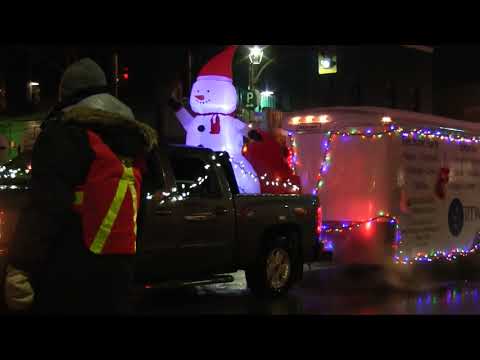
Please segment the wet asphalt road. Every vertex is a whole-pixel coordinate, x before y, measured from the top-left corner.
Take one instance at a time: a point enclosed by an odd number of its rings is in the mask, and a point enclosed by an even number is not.
[[[402,287],[393,287],[385,283],[385,274],[374,271],[349,271],[327,264],[316,264],[310,269],[306,268],[303,281],[294,288],[287,297],[272,301],[262,301],[252,296],[246,288],[244,272],[234,274],[235,279],[233,283],[200,286],[192,288],[163,290],[155,289],[146,289],[139,294],[135,300],[135,315],[168,315],[179,316],[232,314],[237,315],[245,314],[262,315],[292,315],[303,314],[326,315],[396,315],[417,314],[421,315],[444,314],[458,315],[469,314],[480,314],[480,273],[451,273],[440,276],[427,275],[422,281],[408,288]]]

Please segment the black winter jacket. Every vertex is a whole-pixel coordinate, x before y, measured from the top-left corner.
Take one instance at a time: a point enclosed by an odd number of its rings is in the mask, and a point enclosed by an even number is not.
[[[139,210],[138,219],[138,238],[141,238],[145,192],[148,182],[155,184],[160,177],[156,172],[158,168],[156,161],[157,137],[156,132],[146,125],[117,113],[79,105],[52,113],[43,124],[43,129],[34,146],[32,161],[32,173],[29,205],[21,213],[15,234],[10,244],[7,261],[13,266],[30,274],[36,289],[38,284],[62,277],[67,281],[93,276],[90,271],[98,273],[99,268],[109,272],[116,272],[114,268],[108,268],[109,262],[113,264],[119,256],[94,256],[83,246],[80,216],[72,211],[75,187],[84,183],[94,156],[88,141],[87,130],[95,131],[117,156],[133,158],[144,158],[147,166],[142,187],[142,205]]]

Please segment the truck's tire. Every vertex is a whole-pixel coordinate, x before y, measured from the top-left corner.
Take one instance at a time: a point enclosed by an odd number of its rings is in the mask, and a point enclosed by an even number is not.
[[[251,292],[256,296],[264,298],[275,298],[287,294],[289,290],[297,278],[296,274],[298,266],[299,257],[296,253],[297,249],[293,241],[294,236],[282,236],[278,236],[266,242],[255,264],[245,270],[247,285]]]

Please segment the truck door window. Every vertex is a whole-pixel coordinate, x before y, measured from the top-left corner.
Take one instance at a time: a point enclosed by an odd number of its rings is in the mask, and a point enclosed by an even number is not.
[[[166,151],[163,149],[157,149],[152,155],[147,164],[147,171],[145,175],[144,173],[142,187],[148,192],[154,192],[165,188],[166,183],[165,180],[166,174],[165,163],[168,161],[165,161]]]
[[[217,152],[217,161],[221,164],[221,168],[224,173],[226,178],[232,194],[239,194],[239,191],[234,172],[231,164],[229,158],[228,153],[225,153]]]
[[[199,158],[189,157],[174,156],[171,158],[172,168],[176,181],[177,190],[181,191],[185,190],[190,192],[191,196],[197,195],[204,196],[220,196],[220,189],[215,172],[212,165],[208,164]]]

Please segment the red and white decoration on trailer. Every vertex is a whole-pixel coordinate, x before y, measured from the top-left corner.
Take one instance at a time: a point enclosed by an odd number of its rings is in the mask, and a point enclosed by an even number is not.
[[[291,166],[300,177],[303,192],[318,195],[323,214],[322,240],[326,249],[332,251],[335,260],[340,263],[379,264],[391,263],[400,264],[428,263],[436,261],[451,261],[479,250],[480,207],[480,125],[429,115],[391,109],[362,107],[340,108],[318,109],[292,114],[285,119],[284,126],[289,132],[291,147]]]

